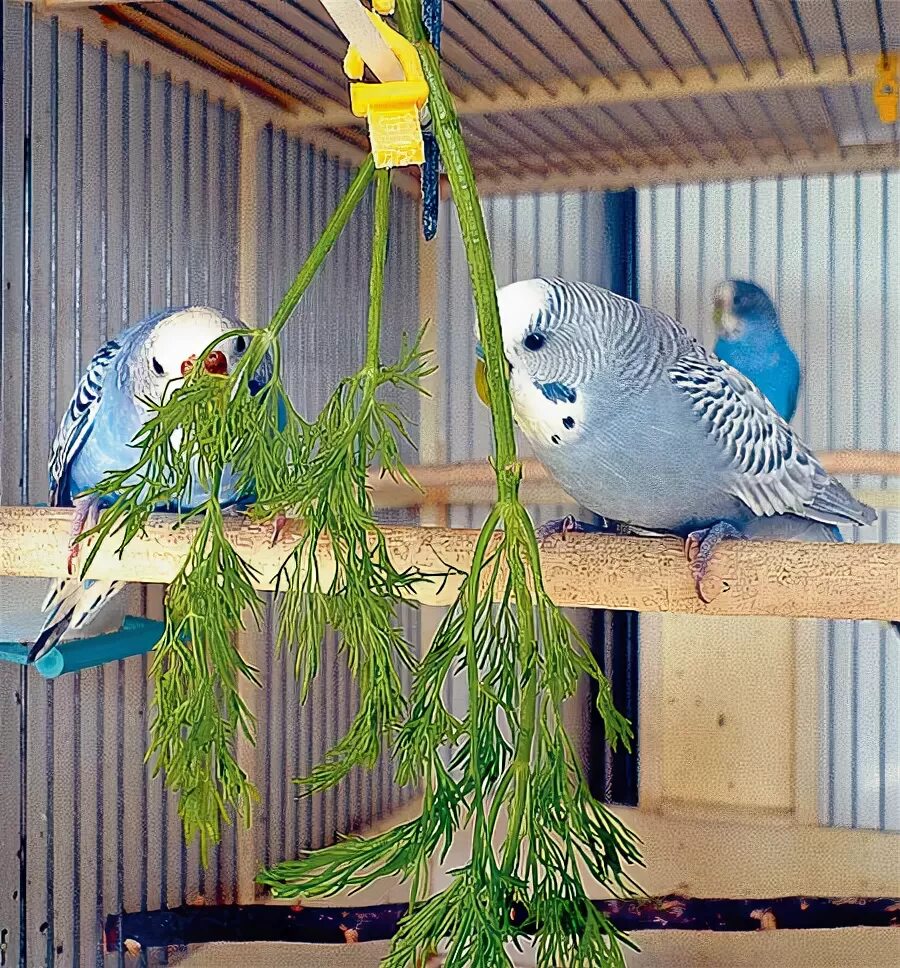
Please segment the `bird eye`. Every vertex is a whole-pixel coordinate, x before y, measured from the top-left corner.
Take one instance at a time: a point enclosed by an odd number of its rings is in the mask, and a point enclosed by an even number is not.
[[[164,368],[154,356],[152,359],[152,365],[154,370],[156,374],[161,375],[165,374]]]
[[[238,353],[242,353],[245,351],[247,344],[246,338],[241,335],[236,338],[235,343],[236,350]]]
[[[537,332],[531,332],[524,338],[524,344],[527,349],[531,351],[537,351],[545,344],[545,337],[541,334]]]

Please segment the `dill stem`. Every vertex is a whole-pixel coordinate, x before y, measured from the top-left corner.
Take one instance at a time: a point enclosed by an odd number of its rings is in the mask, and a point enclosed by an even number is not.
[[[508,366],[503,352],[501,328],[490,248],[472,166],[462,135],[453,99],[441,72],[439,56],[428,40],[421,17],[419,0],[396,0],[396,17],[403,33],[417,48],[429,90],[428,105],[440,151],[449,180],[464,243],[477,314],[480,341],[484,350],[495,444],[498,495],[501,502],[516,501],[521,472],[517,454],[508,383]]]
[[[396,17],[404,34],[417,48],[429,90],[429,108],[435,133],[451,187],[466,252],[487,373],[495,447],[495,471],[497,476],[499,507],[513,511],[518,505],[518,490],[521,473],[517,455],[508,381],[508,366],[505,359],[490,247],[471,163],[460,130],[454,102],[441,72],[439,57],[427,38],[416,0],[397,0]],[[526,803],[528,774],[536,724],[537,672],[533,660],[535,641],[531,600],[522,574],[515,586],[521,629],[520,667],[527,676],[522,695],[521,714],[512,770],[515,775],[515,789],[502,867],[509,874],[516,864]],[[473,586],[466,626],[473,774],[480,792],[479,750],[476,740],[479,680],[471,626],[474,622],[474,594],[478,589]],[[469,580],[478,582],[485,552],[478,559],[477,548]],[[481,536],[499,520],[496,507]],[[475,826],[484,821],[483,808],[480,803]],[[535,573],[536,582],[540,583],[540,568]]]
[[[473,854],[484,842],[486,820],[484,811],[485,793],[480,762],[479,727],[479,714],[481,705],[479,666],[475,638],[475,623],[478,600],[478,586],[487,549],[495,527],[500,518],[500,508],[495,505],[480,532],[473,556],[472,566],[467,580],[469,590],[463,635],[465,644],[469,714],[469,739],[471,750],[470,760],[474,791],[476,819],[473,835]],[[490,839],[490,828],[486,835]]]
[[[516,596],[521,632],[520,667],[527,677],[522,692],[520,707],[519,732],[516,740],[514,757],[509,769],[514,776],[513,802],[510,810],[501,867],[504,873],[509,874],[516,868],[521,844],[521,833],[527,800],[533,744],[536,730],[537,688],[537,669],[533,659],[535,639],[530,598],[523,580],[517,583]],[[524,593],[524,598],[520,598],[520,593]]]
[[[275,312],[267,328],[276,337],[286,324],[323,263],[338,239],[360,201],[364,197],[375,172],[374,160],[370,153],[360,167],[345,194],[332,214],[325,228]]]
[[[369,291],[369,304],[367,330],[366,367],[369,371],[369,379],[374,380],[378,371],[384,283],[388,244],[390,209],[390,168],[375,172],[375,191],[374,220]]]

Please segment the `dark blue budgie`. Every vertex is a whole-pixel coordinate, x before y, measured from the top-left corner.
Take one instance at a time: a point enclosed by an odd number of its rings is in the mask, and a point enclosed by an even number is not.
[[[133,466],[141,453],[131,442],[153,413],[145,401],[160,404],[180,384],[203,350],[226,331],[247,329],[246,325],[205,306],[165,310],[131,327],[99,349],[90,362],[62,418],[50,453],[49,466],[50,505],[75,508],[72,538],[97,521],[102,506],[113,501],[82,493],[99,484],[108,473]],[[125,582],[102,580],[80,580],[72,566],[80,548],[73,543],[69,557],[69,578],[53,582],[43,606],[47,618],[29,657],[34,661],[51,648],[67,630],[86,627],[106,604],[125,587]],[[236,335],[222,341],[203,361],[206,371],[226,376],[249,347],[249,336]],[[253,498],[238,491],[239,481],[234,473],[225,468],[219,497],[222,505],[238,507]],[[195,508],[209,497],[196,478],[178,503],[180,511]],[[268,354],[250,382],[253,393],[271,378],[272,360]]]
[[[719,335],[713,350],[719,358],[749,378],[766,396],[784,420],[790,423],[796,409],[801,376],[800,365],[781,328],[776,308],[766,292],[754,283],[742,280],[732,280],[720,284],[715,290],[713,319]]]
[[[822,465],[748,378],[709,352],[677,320],[596,286],[554,279],[531,279],[503,287],[498,294],[505,353],[510,365],[510,388],[515,417],[541,461],[573,500],[625,531],[681,535],[699,595],[716,545],[723,539],[737,537],[831,542],[839,539],[839,524],[871,524],[876,512],[852,496]],[[597,530],[569,519],[544,526],[543,535],[562,530]],[[483,396],[483,375],[475,381]]]

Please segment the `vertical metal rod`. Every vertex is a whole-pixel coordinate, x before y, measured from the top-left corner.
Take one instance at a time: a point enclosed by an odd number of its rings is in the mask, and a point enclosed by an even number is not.
[[[165,257],[164,266],[165,288],[165,302],[167,307],[172,306],[173,294],[173,188],[172,183],[173,161],[172,136],[172,78],[170,73],[166,71],[163,81],[163,210]],[[169,795],[165,773],[161,772],[160,838],[159,853],[161,907],[167,907],[169,892],[168,876],[169,844],[168,815]],[[169,960],[165,951],[162,958],[164,964]]]
[[[218,295],[218,303],[223,312],[231,312],[233,297],[229,297],[228,278],[228,264],[232,257],[231,246],[229,212],[233,201],[230,191],[230,181],[227,162],[226,142],[227,136],[227,116],[224,100],[220,98],[217,103],[217,126],[218,130],[216,182],[223,194],[216,193],[216,203],[219,209],[219,226],[220,238],[227,239],[225,256],[222,260],[220,275],[220,287]]]
[[[274,129],[271,123],[265,127],[265,159],[263,164],[266,180],[265,211],[266,255],[266,318],[271,319],[275,309],[275,272],[274,233],[272,229],[274,214]],[[264,813],[268,821],[264,839],[263,859],[266,867],[272,864],[272,848],[270,832],[272,808],[272,773],[274,766],[271,762],[272,736],[273,726],[272,717],[267,711],[264,715],[265,723],[265,776]],[[265,687],[270,690],[274,689],[273,674],[273,651],[270,646],[269,635],[273,613],[270,600],[266,610],[265,661]]]
[[[707,291],[706,264],[706,184],[702,183],[698,187],[698,254],[697,277],[697,320],[704,318],[706,310]]]
[[[58,210],[59,142],[59,32],[58,19],[54,17],[50,22],[50,120],[49,143],[50,166],[49,181],[50,206],[49,243],[49,365],[50,373],[48,406],[50,415],[48,444],[52,443],[57,411],[58,379],[58,279],[59,214]],[[47,830],[45,864],[45,873],[47,894],[45,962],[47,966],[54,966],[56,957],[55,869],[55,683],[50,679],[46,683],[46,796]]]
[[[732,183],[726,181],[724,195],[724,269],[726,279],[731,279],[732,273]]]
[[[751,280],[755,279],[757,271],[757,227],[758,207],[757,180],[751,177],[750,182],[749,238],[749,273]]]
[[[861,397],[861,356],[858,340],[862,310],[861,281],[862,263],[862,218],[861,175],[857,173],[853,176],[854,194],[854,331],[855,337],[853,351],[853,397],[852,446],[859,448],[861,441],[861,418],[859,405]],[[853,622],[851,626],[851,781],[851,827],[859,827],[859,770],[860,748],[859,740],[860,672],[859,652],[860,640],[860,622]],[[853,541],[858,541],[859,527],[853,525]],[[854,475],[854,485],[858,484],[858,478]]]
[[[150,61],[146,61],[143,66],[142,77],[142,99],[143,103],[142,124],[143,168],[143,210],[142,214],[143,234],[143,317],[149,316],[151,310],[152,250],[152,211],[151,207],[152,187],[152,156],[151,152],[152,142],[152,96],[153,84]]]
[[[152,224],[151,217],[152,158],[151,151],[151,111],[153,83],[149,62],[145,62],[142,69],[142,114],[143,202],[142,217],[143,249],[142,256],[143,288],[142,317],[149,315],[151,302],[151,274],[152,266],[151,251]],[[140,909],[146,912],[148,905],[149,833],[149,809],[148,802],[150,779],[150,765],[144,762],[141,772],[141,796],[140,807],[141,829],[140,886]],[[149,659],[146,654],[141,657],[141,679],[140,694],[141,708],[146,711],[149,705]],[[145,743],[145,748],[149,748],[149,716],[145,714],[142,719]],[[146,614],[148,604],[147,587],[141,586],[141,611]],[[142,950],[142,958],[146,961],[146,953]]]
[[[22,666],[19,675],[18,705],[19,733],[19,846],[17,857],[19,867],[18,902],[19,914],[19,968],[28,968],[28,914],[27,905],[28,883],[28,857],[27,850],[28,828],[28,779],[27,762],[28,744],[27,740],[28,726],[27,722],[29,671],[28,666]]]
[[[683,231],[682,218],[683,214],[682,195],[682,186],[679,182],[674,188],[675,195],[674,222],[674,252],[675,292],[674,314],[676,319],[682,319],[682,282],[681,273],[682,265]]]
[[[201,93],[200,116],[200,152],[201,216],[200,223],[202,236],[201,240],[203,255],[202,270],[202,292],[197,296],[205,305],[211,302],[210,283],[211,250],[210,239],[210,229],[211,211],[209,191],[209,94],[205,88]],[[204,870],[201,864],[200,877],[204,877]]]
[[[34,38],[33,21],[33,7],[27,3],[23,9],[23,13],[22,140],[22,205],[23,243],[21,261],[22,287],[21,334],[22,350],[21,383],[22,434],[20,440],[20,503],[27,505],[29,501],[31,422],[30,396],[31,392],[32,263],[33,232],[32,215],[33,176],[32,165],[33,73]]]
[[[289,779],[287,758],[288,740],[288,696],[287,679],[291,673],[286,651],[278,665],[280,681],[277,685],[281,693],[281,738],[280,779],[281,799],[279,810],[281,837],[280,849],[281,857],[287,857],[287,823]],[[290,205],[298,205],[298,199],[288,197],[288,133],[283,129],[279,133],[281,185],[279,218],[280,254],[279,266],[280,270],[279,283],[281,287],[285,284],[282,280],[290,280],[291,265],[298,263],[288,249],[288,210]],[[275,598],[273,594],[271,608],[271,622],[269,638],[269,650],[274,652],[274,626],[276,619]],[[274,231],[274,223],[270,222],[266,227],[271,236]]]
[[[880,631],[879,654],[879,762],[878,827],[883,830],[887,828],[887,715],[888,701],[887,634],[882,625]],[[889,333],[889,311],[888,280],[897,277],[890,272],[891,202],[889,188],[890,174],[884,170],[881,175],[881,292],[882,324],[886,339]],[[888,407],[882,403],[880,445],[884,451],[892,446]],[[891,382],[890,354],[883,348],[881,380],[882,391],[885,395]],[[889,516],[882,511],[880,526],[879,541],[884,542],[888,540],[887,525]],[[882,479],[882,487],[888,487],[887,479]]]
[[[834,623],[829,621],[827,648],[827,736],[828,758],[827,789],[827,823],[833,826],[835,819],[835,796],[836,792],[835,757],[837,743],[835,713],[836,640]],[[835,222],[836,209],[835,196],[835,180],[833,175],[828,175],[828,241],[827,245],[828,285],[827,346],[834,346],[835,324],[835,279],[836,257]],[[834,372],[832,354],[828,353],[826,357],[826,399],[833,400]],[[827,447],[833,446],[833,423],[830,405],[827,409],[826,432]]]
[[[800,181],[801,258],[802,271],[801,302],[801,315],[804,322],[801,333],[801,372],[808,372],[809,350],[809,327],[806,322],[809,318],[809,287],[810,265],[809,224],[809,189],[808,176],[804,175]],[[801,385],[803,408],[802,434],[804,440],[809,440],[810,413],[809,408],[809,381],[803,378]]]
[[[83,292],[83,235],[84,101],[84,33],[79,29],[76,34],[75,69],[75,139],[73,165],[75,206],[74,219],[73,315],[74,333],[74,381],[76,386],[81,375],[82,357]],[[72,787],[73,809],[73,868],[76,884],[72,894],[72,912],[73,924],[72,955],[74,968],[81,966],[81,827],[82,779],[81,756],[81,697],[82,673],[76,673],[73,689],[73,783]]]
[[[192,301],[192,226],[191,217],[192,213],[191,126],[192,91],[189,83],[185,82],[183,86],[182,167],[181,243],[183,264],[183,305],[190,305]],[[182,888],[185,888],[186,856],[186,847],[183,843],[182,858]]]
[[[108,116],[108,84],[109,62],[108,49],[105,42],[100,45],[99,76],[99,194],[100,248],[99,283],[100,287],[99,316],[100,345],[104,344],[109,338],[108,263],[109,239],[108,144],[109,121]]]
[[[122,58],[121,71],[122,100],[121,105],[121,179],[120,183],[121,205],[121,328],[127,327],[130,320],[130,284],[131,262],[130,237],[130,94],[131,64],[127,51]],[[124,749],[125,723],[125,661],[120,659],[117,663],[117,737],[116,750],[117,772],[116,825],[117,862],[116,873],[116,910],[123,914],[125,909],[125,838],[124,834],[125,800],[125,772]],[[120,937],[117,947],[117,961],[120,968],[124,968],[124,943]]]

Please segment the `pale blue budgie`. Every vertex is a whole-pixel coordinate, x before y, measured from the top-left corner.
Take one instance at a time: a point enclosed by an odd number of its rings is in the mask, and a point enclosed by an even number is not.
[[[49,466],[50,505],[75,507],[72,538],[97,522],[101,508],[114,502],[113,496],[100,500],[94,495],[78,496],[99,483],[108,472],[125,469],[136,463],[141,451],[130,443],[152,414],[143,400],[161,403],[182,380],[201,352],[225,331],[248,328],[244,324],[207,307],[166,309],[133,326],[100,348],[91,360],[63,416],[50,453]],[[92,579],[82,583],[76,576],[54,582],[42,607],[48,616],[29,657],[33,662],[51,648],[68,629],[84,628],[126,583]],[[222,341],[203,363],[210,373],[227,374],[246,350],[250,338],[239,335]],[[248,496],[238,493],[236,476],[226,468],[219,494],[222,506],[237,505]],[[160,507],[156,510],[188,510],[201,504],[208,496],[196,480],[175,507]],[[249,385],[254,392],[269,380],[273,365],[267,355]],[[69,556],[69,576],[80,548],[73,543]]]
[[[765,291],[755,283],[741,280],[722,282],[715,290],[713,319],[719,335],[713,350],[719,358],[745,375],[763,392],[784,420],[790,423],[795,413],[801,376],[800,365],[781,328],[776,308]]]
[[[839,523],[871,524],[875,511],[854,498],[820,463],[750,380],[705,349],[674,319],[601,288],[563,280],[531,279],[503,287],[498,294],[505,354],[510,364],[510,389],[515,417],[540,460],[574,501],[606,519],[623,523],[627,532],[674,533],[686,539],[686,552],[699,595],[714,549],[721,540],[734,537],[840,541]],[[564,530],[599,530],[568,518],[541,528],[541,537]],[[475,381],[484,397],[483,375]]]

